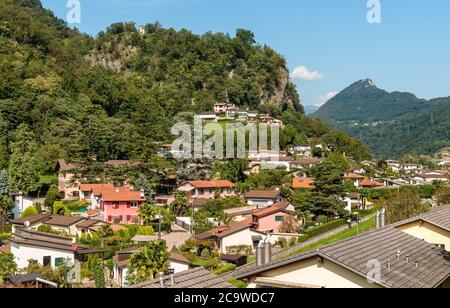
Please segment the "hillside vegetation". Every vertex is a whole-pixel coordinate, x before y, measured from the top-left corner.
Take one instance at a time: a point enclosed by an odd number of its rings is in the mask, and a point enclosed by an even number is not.
[[[0,0],[0,114],[0,169],[8,166],[13,143],[20,135],[34,141],[31,153],[36,159],[41,173],[52,171],[55,160],[60,157],[73,161],[86,161],[95,156],[100,161],[111,159],[129,159],[152,160],[159,143],[171,142],[170,129],[181,113],[210,111],[216,101],[229,101],[245,108],[256,109],[284,119],[290,130],[285,146],[307,138],[320,138],[327,141],[336,150],[363,158],[370,156],[367,147],[343,134],[335,132],[319,121],[306,119],[296,88],[290,81],[285,59],[269,47],[257,44],[251,31],[238,29],[234,37],[223,33],[196,35],[185,29],[178,31],[163,28],[159,23],[148,23],[145,35],[140,35],[134,23],[115,23],[94,38],[67,27],[65,22],[55,17],[51,11],[43,9],[39,0]]]
[[[433,154],[446,147],[450,146],[450,97],[427,100],[419,99],[411,93],[394,92],[390,93],[376,87],[372,80],[362,80],[351,85],[322,106],[313,116],[320,118],[336,128],[344,131],[368,144],[374,154],[380,159],[399,158],[407,154],[423,154],[428,155]]]

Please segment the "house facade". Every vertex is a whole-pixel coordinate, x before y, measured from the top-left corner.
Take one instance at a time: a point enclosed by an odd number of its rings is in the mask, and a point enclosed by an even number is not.
[[[280,191],[274,190],[253,190],[255,191],[250,191],[244,194],[244,198],[245,198],[248,205],[256,207],[256,209],[260,209],[269,207],[282,200],[281,194]]]
[[[107,190],[103,192],[100,201],[100,210],[104,218],[108,223],[123,224],[131,224],[136,223],[138,215],[139,208],[146,202],[146,198],[144,194],[140,192],[135,192],[126,187],[117,187],[112,190]]]
[[[215,181],[189,181],[184,183],[178,187],[178,190],[183,191],[187,193],[189,199],[215,199],[217,193],[220,198],[224,197],[235,196],[235,189],[236,185],[230,181],[222,180],[217,180]]]

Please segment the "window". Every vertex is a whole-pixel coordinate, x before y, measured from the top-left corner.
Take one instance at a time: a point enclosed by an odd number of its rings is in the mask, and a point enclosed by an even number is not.
[[[55,267],[57,267],[62,266],[64,262],[64,258],[56,258],[55,261]]]
[[[284,216],[275,216],[275,221],[279,222],[284,221]]]
[[[138,208],[138,203],[136,202],[131,202],[131,208]]]
[[[118,209],[119,207],[119,203],[116,202],[112,204],[112,208],[114,209]]]
[[[78,199],[79,195],[79,191],[75,191],[73,192],[72,193],[73,197],[77,197]]]
[[[46,266],[50,265],[51,263],[51,256],[44,256],[43,259],[43,265]]]

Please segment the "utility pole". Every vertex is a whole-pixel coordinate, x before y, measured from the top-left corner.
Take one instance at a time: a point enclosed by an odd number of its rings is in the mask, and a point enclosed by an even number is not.
[[[162,238],[161,231],[161,219],[162,221],[161,212],[161,208],[159,208],[158,226],[159,227],[158,236],[159,240],[163,239]]]

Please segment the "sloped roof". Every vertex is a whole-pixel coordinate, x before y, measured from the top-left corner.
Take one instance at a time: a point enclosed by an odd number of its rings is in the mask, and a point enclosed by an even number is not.
[[[13,220],[10,222],[15,225],[24,225],[27,221],[31,224],[33,224],[47,220],[49,220],[50,219],[52,215],[49,213],[42,213],[38,214],[25,217],[21,217]]]
[[[279,197],[281,193],[279,192],[281,191],[273,190],[252,190],[254,191],[250,191],[244,194],[244,198],[252,198],[271,199],[275,199]]]
[[[174,274],[174,283],[175,284],[171,285],[171,280],[169,276],[165,276],[163,280],[164,282],[164,288],[216,288],[220,289],[225,288],[233,288],[233,286],[222,278],[214,275],[209,271],[205,270],[202,266],[191,270],[190,270]],[[132,286],[129,288],[162,288],[160,278]]]
[[[86,219],[82,217],[68,216],[66,216],[52,215],[50,219],[45,221],[45,224],[53,226],[69,227],[82,221]]]
[[[99,196],[100,195],[105,191],[114,190],[115,188],[113,184],[81,184],[80,187],[80,191],[87,192],[92,192],[95,196]]]
[[[447,253],[436,247],[422,240],[400,231],[391,226],[373,231],[356,237],[323,247],[315,251],[302,254],[258,268],[254,267],[245,272],[237,273],[236,278],[240,279],[317,256],[324,258],[362,277],[367,277],[369,269],[367,265],[370,260],[378,260],[381,264],[381,279],[375,283],[384,287],[393,288],[432,288],[437,286],[450,276],[450,264]],[[387,269],[388,259],[391,263],[391,269]],[[397,251],[400,251],[400,259],[397,258]],[[409,262],[405,262],[408,255]]]
[[[314,188],[313,181],[313,179],[311,178],[295,178],[294,180],[293,178],[292,187],[295,189],[310,189]]]
[[[230,223],[228,226],[223,226],[217,227],[203,233],[197,235],[196,238],[202,240],[204,240],[212,238],[222,238],[233,234],[246,229],[251,228],[253,225],[251,218],[243,221]]]
[[[385,186],[383,185],[385,184],[381,183],[367,179],[364,179],[364,180],[360,182],[360,186],[369,187],[378,187]]]
[[[117,201],[144,201],[146,200],[145,196],[143,196],[141,192],[137,192],[133,191],[126,187],[119,187],[121,188],[116,188],[112,190],[106,190],[102,192],[102,198],[104,201],[108,201],[112,202]]]
[[[227,188],[232,188],[236,186],[235,184],[227,180],[217,180],[213,181],[190,181],[186,182],[197,188],[224,188],[229,187]]]

